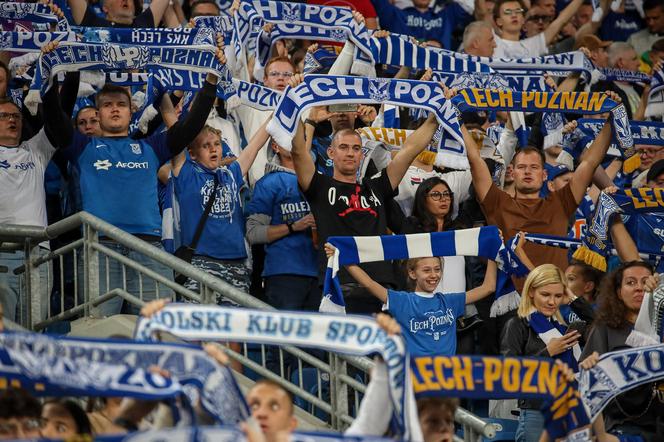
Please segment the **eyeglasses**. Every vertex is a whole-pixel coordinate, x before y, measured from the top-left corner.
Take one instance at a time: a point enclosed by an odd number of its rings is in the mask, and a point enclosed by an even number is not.
[[[453,192],[447,191],[441,192],[435,191],[428,193],[427,197],[429,197],[434,201],[440,201],[444,199],[451,199],[453,195]]]
[[[14,113],[0,112],[0,121],[7,121],[13,118],[13,119],[17,121],[22,119],[22,114],[20,113]]]
[[[291,78],[294,74],[291,72],[284,72],[274,71],[270,71],[268,74],[269,77],[276,77]]]
[[[552,17],[547,15],[534,15],[527,18],[527,21],[536,22],[546,23],[550,23],[552,21]]]
[[[525,9],[521,8],[512,9],[508,8],[508,9],[503,10],[503,13],[508,16],[515,15],[523,15],[526,11]]]
[[[23,432],[24,433],[28,433],[33,432],[42,428],[44,421],[40,418],[19,418],[17,422],[0,422],[0,435],[10,435],[14,436],[19,434],[19,425]]]

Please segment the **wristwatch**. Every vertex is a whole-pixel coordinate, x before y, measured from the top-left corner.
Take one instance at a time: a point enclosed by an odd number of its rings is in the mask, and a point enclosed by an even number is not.
[[[291,234],[295,233],[295,232],[293,228],[293,223],[288,223],[286,224],[289,232],[289,234]]]

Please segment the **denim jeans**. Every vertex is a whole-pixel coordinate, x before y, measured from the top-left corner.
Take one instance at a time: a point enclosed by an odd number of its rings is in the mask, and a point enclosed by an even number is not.
[[[126,281],[123,275],[123,264],[109,257],[108,262],[108,276],[107,273],[106,258],[100,251],[99,256],[99,292],[100,296],[116,288],[123,288],[129,293],[140,298],[146,302],[157,299],[157,283],[144,275],[139,281],[138,272],[126,266]],[[173,281],[173,270],[162,264],[122,245],[110,240],[99,240],[101,244],[111,249],[169,279]],[[101,316],[111,316],[122,312],[123,298],[115,297],[99,305]],[[172,299],[174,291],[159,283],[159,299],[166,298]],[[130,305],[126,311],[131,314],[138,314],[140,309],[136,306]],[[83,283],[84,275],[79,264],[79,285]],[[161,242],[151,242],[151,245],[163,250]]]
[[[20,290],[20,279],[27,275],[14,275],[13,270],[18,267],[24,264],[24,257],[25,253],[21,251],[14,252],[0,252],[0,266],[6,266],[9,271],[0,273],[0,303],[2,303],[5,317],[13,321],[17,320]],[[48,302],[51,289],[51,278],[49,278],[51,263],[41,265],[39,271],[40,281],[41,317],[36,319],[46,319],[48,308]],[[33,250],[33,258],[47,254],[48,250],[38,247]],[[27,314],[28,305],[22,305],[23,315]]]
[[[521,409],[519,418],[518,419],[518,425],[515,436],[516,442],[538,442],[544,429],[544,417],[542,413],[533,409]]]

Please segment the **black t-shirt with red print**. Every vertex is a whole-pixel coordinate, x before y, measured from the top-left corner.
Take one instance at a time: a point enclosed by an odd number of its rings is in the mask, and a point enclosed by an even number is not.
[[[331,177],[317,173],[314,176],[308,189],[304,194],[309,203],[317,224],[319,259],[319,276],[322,283],[327,262],[323,247],[328,237],[333,236],[374,236],[387,234],[386,202],[397,194],[397,190],[393,190],[385,169],[378,174],[370,178],[363,179],[361,183],[346,183],[338,181]],[[392,267],[390,262],[374,262],[360,265],[373,279],[382,284],[394,284],[395,280]],[[356,282],[343,268],[339,273],[339,283]]]

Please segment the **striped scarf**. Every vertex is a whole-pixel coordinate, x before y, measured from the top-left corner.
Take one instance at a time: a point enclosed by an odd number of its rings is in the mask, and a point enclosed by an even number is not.
[[[418,440],[422,438],[412,391],[412,381],[408,371],[408,354],[401,336],[388,336],[373,319],[362,316],[345,316],[314,314],[310,312],[291,312],[228,308],[208,305],[182,304],[170,304],[148,318],[139,318],[134,336],[140,340],[151,340],[155,332],[165,331],[186,341],[213,341],[252,342],[264,344],[282,344],[322,349],[351,355],[364,356],[376,353],[380,354],[387,365],[390,394],[394,407],[393,422],[403,440]]]
[[[41,96],[50,88],[52,77],[60,72],[83,70],[102,70],[153,69],[168,68],[190,70],[198,72],[213,73],[223,80],[231,77],[225,65],[220,64],[216,56],[216,48],[210,45],[192,46],[151,46],[137,46],[114,44],[98,44],[63,42],[54,50],[40,56],[36,71],[25,104],[32,113],[36,112],[37,104],[41,102]]]
[[[640,162],[635,150],[626,110],[624,104],[615,102],[602,93],[572,92],[518,92],[474,89],[463,89],[452,100],[460,111],[475,110],[504,110],[511,111],[515,110],[532,112],[539,111],[553,111],[564,113],[598,114],[610,112],[612,116],[613,134],[619,145],[621,155],[624,159],[624,170],[628,172],[634,171]]]
[[[538,311],[533,311],[528,317],[528,322],[530,326],[547,346],[552,339],[562,337],[566,330],[565,326],[557,322],[555,318],[548,318]],[[555,357],[566,363],[574,372],[579,372],[578,361],[581,354],[581,348],[577,342],[573,347],[566,350]]]
[[[302,111],[308,107],[342,103],[384,103],[425,109],[436,114],[439,123],[444,129],[458,144],[451,147],[443,143],[439,148],[439,155],[445,155],[445,164],[453,168],[468,169],[468,163],[456,113],[449,100],[445,99],[442,87],[434,82],[377,78],[361,78],[348,76],[308,75],[301,84],[294,88],[287,88],[267,129],[279,146],[289,149]]]
[[[48,5],[39,3],[0,2],[0,19],[16,21],[27,21],[35,23],[56,23],[57,31],[69,31],[69,25],[65,18],[60,19],[56,16]]]
[[[337,275],[342,265],[425,257],[466,256],[479,256],[497,261],[501,270],[505,267],[506,255],[497,227],[489,226],[478,228],[442,232],[402,235],[329,237],[328,242],[336,248],[335,253],[328,260],[323,287],[323,298],[318,311],[329,313],[345,313],[345,304]],[[503,297],[517,292],[508,291],[509,285],[504,283],[502,291],[496,291],[496,303]]]
[[[75,338],[56,338],[33,333],[15,333],[5,332],[0,334],[0,376],[19,381],[22,386],[40,395],[127,396],[145,400],[181,398],[190,405],[200,402],[204,409],[212,415],[217,423],[234,424],[247,419],[249,410],[229,368],[220,365],[199,348],[185,345],[144,343],[121,340],[110,340]],[[164,378],[149,371],[151,365],[156,365],[170,373],[171,378]]]

